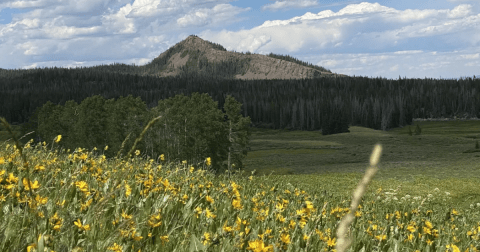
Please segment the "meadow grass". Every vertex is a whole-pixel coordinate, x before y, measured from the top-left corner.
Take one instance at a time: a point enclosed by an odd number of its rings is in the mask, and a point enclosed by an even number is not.
[[[464,167],[471,162],[455,158],[443,166],[430,153],[433,147],[440,155],[452,152],[455,156],[468,149],[474,138],[465,137],[461,130],[453,131],[449,137],[428,133],[429,126],[424,122],[421,136],[408,136],[405,129],[380,132],[358,127],[351,127],[351,135],[343,134],[330,136],[312,135],[319,132],[256,131],[254,135],[246,171],[237,173],[230,179],[225,175],[215,175],[209,171],[208,161],[198,164],[157,162],[149,160],[132,146],[129,156],[106,159],[99,150],[76,149],[73,153],[55,148],[58,137],[50,143],[34,146],[12,142],[0,144],[0,251],[147,251],[334,251],[346,233],[351,240],[345,251],[478,251],[480,247],[480,202],[478,186],[478,167]],[[383,147],[381,162],[371,166],[379,168],[372,181],[362,180],[373,146],[380,142]],[[281,169],[294,175],[268,175],[264,168]],[[286,161],[293,159],[292,163],[273,162],[282,158]],[[250,167],[256,168],[258,175],[252,176]],[[429,173],[418,172],[423,164]],[[403,143],[408,148],[394,147]],[[253,161],[258,161],[260,165],[253,167]],[[475,135],[473,129],[468,135]],[[266,162],[260,163],[262,156]],[[298,168],[306,164],[304,170]]]

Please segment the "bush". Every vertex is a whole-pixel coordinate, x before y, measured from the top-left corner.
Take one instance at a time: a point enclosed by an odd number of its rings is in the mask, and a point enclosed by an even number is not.
[[[420,135],[422,131],[418,123],[416,126],[415,133],[415,135]]]

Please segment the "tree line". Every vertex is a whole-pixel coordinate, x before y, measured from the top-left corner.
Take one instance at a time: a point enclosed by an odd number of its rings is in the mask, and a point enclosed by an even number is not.
[[[181,161],[186,160],[190,164],[202,163],[209,156],[214,170],[219,171],[229,168],[232,164],[239,168],[243,166],[242,161],[247,153],[249,137],[250,119],[241,115],[241,105],[232,96],[226,96],[223,111],[218,108],[218,104],[207,94],[194,93],[189,96],[181,95],[158,101],[158,105],[149,110],[146,105],[139,97],[135,98],[131,96],[107,100],[98,95],[86,98],[79,104],[71,100],[62,105],[55,105],[49,101],[37,109],[30,122],[36,129],[36,134],[32,135],[37,142],[52,141],[58,135],[62,135],[62,140],[58,144],[63,148],[73,150],[79,147],[91,150],[95,147],[102,151],[107,158],[112,158],[118,155],[125,155],[148,122],[157,117],[161,118],[146,131],[142,141],[136,145],[136,149],[152,158],[157,159],[163,154],[163,158],[167,161]],[[122,146],[126,146],[122,151]]]
[[[34,110],[48,101],[62,105],[71,100],[79,102],[92,95],[100,95],[107,99],[131,95],[141,98],[149,108],[156,106],[159,100],[167,99],[178,94],[207,93],[218,103],[219,108],[223,107],[226,95],[231,95],[242,104],[242,114],[251,118],[252,126],[279,129],[320,130],[324,133],[346,132],[345,128],[352,125],[384,130],[411,124],[413,118],[470,117],[480,117],[480,95],[478,91],[479,79],[475,78],[445,79],[414,79],[400,78],[396,80],[383,78],[351,77],[326,77],[310,79],[276,80],[241,80],[211,76],[201,72],[191,71],[180,76],[162,78],[120,73],[120,71],[104,71],[95,67],[73,69],[53,68],[22,70],[0,70],[0,114],[10,122],[27,123]],[[123,65],[111,65],[110,68],[124,69]]]

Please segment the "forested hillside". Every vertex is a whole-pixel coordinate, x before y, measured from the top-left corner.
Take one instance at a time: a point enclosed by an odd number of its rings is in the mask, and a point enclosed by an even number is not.
[[[392,80],[380,78],[354,77],[341,77],[292,80],[238,80],[207,76],[197,72],[186,73],[182,76],[162,78],[132,74],[120,74],[121,70],[103,71],[97,68],[69,69],[58,68],[23,70],[0,70],[0,115],[5,117],[9,122],[20,123],[26,122],[36,109],[48,101],[62,105],[70,99],[79,103],[86,98],[95,95],[101,95],[107,99],[131,95],[140,97],[150,109],[160,100],[180,94],[188,95],[194,92],[208,93],[222,108],[226,94],[230,94],[243,105],[242,115],[251,117],[253,126],[260,127],[331,131],[327,127],[332,128],[332,132],[345,132],[343,125],[355,125],[384,130],[410,124],[413,118],[472,117],[480,117],[480,95],[478,91],[479,79],[472,78],[460,79],[406,79]],[[113,69],[123,69],[125,65],[108,66]]]

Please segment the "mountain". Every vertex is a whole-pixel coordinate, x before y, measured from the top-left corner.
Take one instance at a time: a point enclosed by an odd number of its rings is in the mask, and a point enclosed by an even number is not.
[[[161,77],[172,76],[176,76],[186,72],[196,72],[211,75],[223,75],[223,77],[238,79],[292,79],[311,78],[323,76],[333,76],[337,75],[322,67],[317,66],[300,61],[289,56],[283,56],[274,54],[266,55],[247,53],[241,53],[228,51],[222,46],[202,39],[195,35],[191,35],[184,40],[178,43],[167,50],[143,67],[142,75],[151,75]]]

